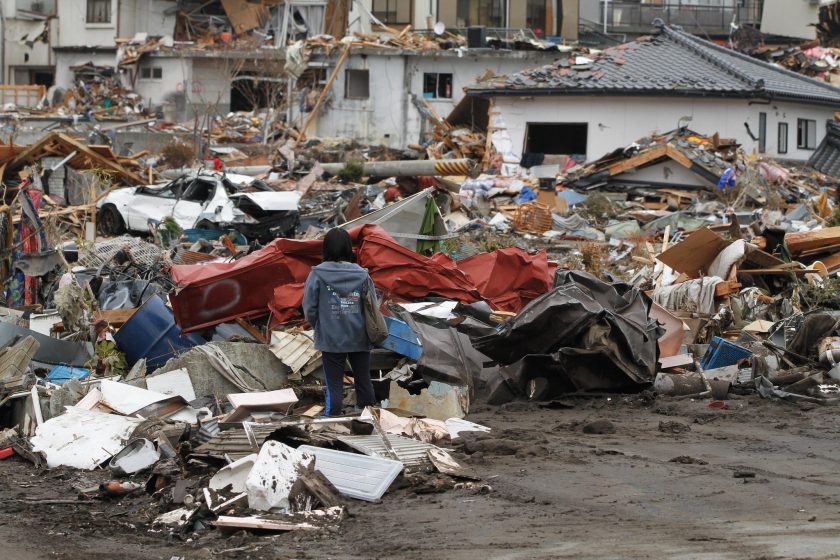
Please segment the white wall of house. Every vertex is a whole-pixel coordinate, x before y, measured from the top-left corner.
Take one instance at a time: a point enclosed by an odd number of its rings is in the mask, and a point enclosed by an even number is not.
[[[137,33],[145,32],[152,36],[172,35],[175,28],[176,14],[173,8],[177,6],[172,0],[121,0],[119,4],[120,8],[120,25],[119,36],[124,37],[132,37]],[[167,10],[173,13],[168,15],[164,14]]]
[[[58,34],[56,38],[56,46],[114,46],[114,38],[118,35],[116,25],[117,19],[118,0],[111,0],[111,21],[107,23],[93,23],[87,21],[87,0],[62,0],[57,3],[58,27]]]
[[[446,117],[464,96],[464,87],[475,84],[478,78],[488,70],[498,75],[511,74],[530,68],[549,63],[553,60],[554,56],[537,53],[526,53],[521,51],[498,56],[499,53],[471,54],[467,53],[463,57],[445,56],[437,56],[433,53],[426,55],[409,58],[408,69],[410,76],[409,91],[419,97],[424,97],[424,74],[451,74],[453,83],[451,98],[425,98],[430,106],[442,117]],[[409,99],[410,108],[407,114],[406,135],[410,142],[417,142],[421,140],[421,133],[429,128],[428,124]]]
[[[451,98],[425,98],[440,117],[446,117],[464,95],[463,88],[471,84],[488,69],[497,74],[507,74],[547,63],[554,57],[550,54],[534,52],[501,53],[489,50],[483,54],[465,54],[462,58],[450,53],[428,53],[420,55],[407,54],[388,56],[355,53],[350,56],[332,88],[331,106],[319,116],[317,123],[313,128],[318,136],[325,137],[338,136],[356,138],[362,141],[403,149],[407,144],[420,142],[429,125],[411,100],[411,94],[424,98],[424,74],[452,74]],[[349,99],[345,96],[347,69],[368,69],[370,79],[370,97],[366,99]]]
[[[761,31],[765,33],[811,40],[816,37],[815,25],[819,20],[819,5],[811,0],[764,0],[761,24]]]
[[[137,76],[134,83],[134,91],[145,99],[148,107],[154,107],[173,100],[177,96],[187,96],[193,88],[192,79],[192,59],[173,57],[146,57],[140,63]],[[154,69],[160,69],[161,78],[151,77],[144,77],[143,68]],[[157,75],[151,71],[152,76]]]
[[[526,97],[500,96],[495,98],[491,118],[492,125],[505,128],[511,139],[513,156],[521,157],[525,142],[528,123],[588,123],[587,161],[594,160],[617,148],[626,146],[647,135],[666,132],[676,128],[682,117],[692,117],[687,126],[699,133],[711,135],[717,132],[723,137],[736,139],[747,152],[758,151],[758,142],[751,138],[745,126],[746,122],[755,136],[759,134],[759,112],[767,113],[767,131],[765,152],[768,156],[796,160],[807,160],[814,150],[797,148],[797,119],[814,120],[816,127],[816,144],[820,142],[825,134],[825,126],[838,108],[792,103],[751,103],[743,99],[713,99],[566,96]],[[788,122],[788,152],[780,155],[777,134],[779,122]]]
[[[405,109],[405,56],[370,56],[352,55],[347,61],[337,77],[332,89],[331,101],[327,110],[318,117],[317,125],[311,128],[308,134],[323,137],[346,137],[394,147],[399,146],[404,147],[407,142],[404,135],[406,118]],[[347,96],[347,70],[367,70],[369,78],[369,97],[365,99],[351,98]]]
[[[229,112],[230,105],[231,83],[233,68],[237,67],[234,62],[223,59],[209,58],[192,58],[192,72],[189,79],[189,86],[185,89],[191,108],[201,113],[207,108],[214,109],[218,113],[223,115]]]

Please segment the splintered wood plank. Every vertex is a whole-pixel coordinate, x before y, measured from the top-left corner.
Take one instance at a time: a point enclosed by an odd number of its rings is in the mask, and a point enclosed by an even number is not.
[[[664,145],[644,152],[636,156],[618,162],[608,167],[609,174],[613,176],[639,167],[666,155],[668,147]]]
[[[799,255],[808,252],[812,252],[818,249],[829,248],[840,245],[840,227],[832,227],[816,231],[787,233],[785,236],[785,242],[789,250],[792,255]]]

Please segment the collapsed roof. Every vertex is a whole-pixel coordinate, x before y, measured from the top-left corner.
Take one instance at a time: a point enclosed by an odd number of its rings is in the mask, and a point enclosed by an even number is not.
[[[623,184],[632,184],[632,179],[621,178],[625,173],[657,165],[666,161],[674,161],[697,176],[699,185],[715,186],[727,169],[736,164],[738,144],[731,140],[721,139],[716,135],[712,137],[706,137],[685,128],[680,128],[661,135],[656,135],[642,139],[627,147],[616,150],[566,176],[562,183],[565,187],[579,189],[592,189],[607,185],[619,188]]]

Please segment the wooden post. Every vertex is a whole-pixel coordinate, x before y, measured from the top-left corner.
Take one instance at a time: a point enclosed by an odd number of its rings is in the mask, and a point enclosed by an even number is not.
[[[350,47],[348,46],[344,48],[337,62],[336,66],[324,87],[316,103],[300,131],[300,134],[294,146],[296,149],[305,139],[307,130],[316,116],[322,104],[330,90],[341,68],[349,55]]]

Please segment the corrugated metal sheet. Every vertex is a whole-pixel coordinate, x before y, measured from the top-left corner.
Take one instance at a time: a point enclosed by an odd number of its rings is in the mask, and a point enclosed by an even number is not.
[[[431,468],[431,462],[428,457],[427,451],[436,447],[427,443],[397,435],[388,435],[388,440],[400,461],[408,468],[417,469]],[[388,452],[380,436],[376,435],[365,436],[360,435],[338,436],[337,440],[366,455],[390,459],[392,458]]]
[[[260,425],[250,424],[249,428],[254,437],[251,439],[245,429],[238,428],[222,431],[195,449],[192,455],[224,459],[226,455],[235,460],[259,451],[261,445],[273,432],[281,427],[277,424],[270,424]]]

